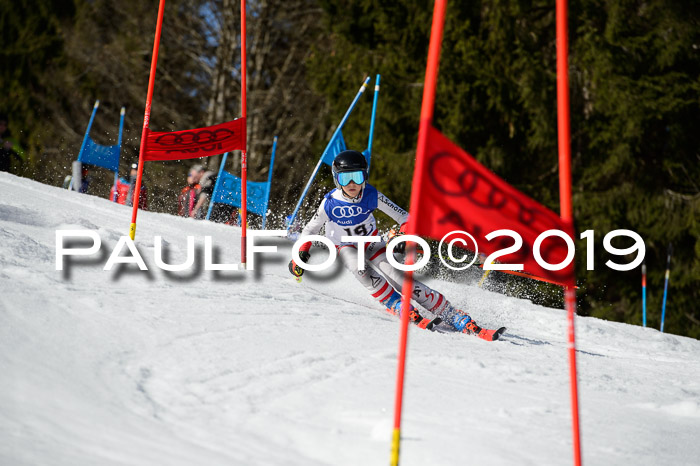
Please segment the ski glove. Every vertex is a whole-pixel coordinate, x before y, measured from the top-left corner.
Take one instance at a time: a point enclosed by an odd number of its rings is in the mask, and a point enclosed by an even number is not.
[[[290,273],[296,277],[301,277],[305,270],[300,267],[292,260],[289,263],[289,269]],[[310,253],[306,251],[300,250],[299,253],[299,257],[303,262],[307,262],[310,258]]]
[[[388,237],[388,241],[392,241],[391,240],[400,236],[404,234],[404,232],[400,230],[396,231],[395,229],[391,229],[389,232]],[[404,241],[397,244],[396,245],[393,251],[400,254],[405,254],[406,242]],[[402,228],[403,230],[403,226],[402,224]]]

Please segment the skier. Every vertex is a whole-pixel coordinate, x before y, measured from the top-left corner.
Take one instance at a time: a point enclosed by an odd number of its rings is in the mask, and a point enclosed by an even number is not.
[[[408,219],[408,213],[385,196],[368,183],[368,166],[364,155],[356,151],[346,150],[337,155],[332,165],[333,178],[336,188],[325,196],[313,217],[302,231],[301,236],[318,234],[325,224],[325,235],[335,244],[343,264],[378,301],[393,315],[401,312],[402,296],[396,290],[403,281],[403,273],[391,266],[386,257],[386,246],[384,240],[365,244],[365,270],[358,269],[358,243],[341,243],[341,236],[378,236],[373,210],[378,209],[391,217],[403,227]],[[486,340],[496,340],[505,329],[489,330],[480,328],[467,313],[457,309],[439,292],[416,280],[412,297],[419,305],[438,317],[431,321],[422,317],[414,307],[410,305],[410,320],[423,328],[432,329],[443,320],[460,332],[475,334]],[[306,263],[310,257],[311,242],[307,242],[300,247],[299,258]],[[292,260],[289,264],[289,271],[299,278],[305,271]]]

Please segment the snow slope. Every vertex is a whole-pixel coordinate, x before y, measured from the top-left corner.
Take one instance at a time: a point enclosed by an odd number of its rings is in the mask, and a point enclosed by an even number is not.
[[[204,236],[211,236],[221,262],[234,263],[239,259],[240,229],[149,212],[139,213],[136,242],[150,270],[145,273],[132,264],[101,270],[118,239],[128,232],[131,209],[95,197],[80,195],[0,172],[0,465],[386,465],[389,459],[399,327],[345,271],[306,277],[300,285],[286,271],[291,245],[283,240],[267,242],[278,245],[281,252],[259,258],[254,272],[215,272],[202,270]],[[403,419],[401,465],[559,465],[572,463],[565,311],[545,308],[472,287],[444,282],[431,282],[484,326],[508,326],[503,340],[491,343],[472,337],[411,329]],[[648,329],[589,318],[576,318],[583,458],[586,465],[700,465],[700,342]],[[67,271],[55,271],[55,230],[88,229],[98,231],[103,243],[100,255],[71,259]],[[196,267],[188,272],[166,273],[153,266],[154,235],[162,235],[173,264],[186,260],[186,235],[195,235],[198,248]]]

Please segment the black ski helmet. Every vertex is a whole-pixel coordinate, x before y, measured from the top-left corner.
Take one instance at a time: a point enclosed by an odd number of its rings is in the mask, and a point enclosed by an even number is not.
[[[368,175],[368,165],[365,156],[360,152],[352,150],[345,150],[337,155],[334,160],[332,166],[333,179],[335,184],[338,189],[342,189],[338,181],[338,173],[356,171],[363,171],[365,182],[362,183],[362,189],[365,186]]]

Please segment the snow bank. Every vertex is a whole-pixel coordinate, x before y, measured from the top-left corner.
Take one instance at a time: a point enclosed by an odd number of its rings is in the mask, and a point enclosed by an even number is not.
[[[282,251],[257,262],[256,272],[214,272],[202,270],[203,236],[212,236],[219,262],[234,263],[239,260],[240,229],[149,212],[139,213],[136,242],[150,270],[144,273],[132,265],[101,270],[119,237],[128,233],[131,209],[95,197],[85,196],[0,172],[0,464],[103,465],[386,465],[389,458],[398,335],[398,321],[380,310],[355,280],[341,269],[327,276],[306,276],[300,285],[286,271],[291,244],[272,240]],[[503,340],[491,343],[472,337],[410,329],[401,465],[570,465],[572,457],[565,312],[546,308],[472,287],[444,282],[431,282],[486,327],[508,326]],[[692,465],[700,459],[700,342],[652,330],[590,318],[576,318],[583,455],[586,465]],[[86,229],[98,231],[104,245],[95,257],[73,258],[65,271],[55,271],[55,230]],[[171,263],[185,262],[187,234],[197,236],[198,259],[192,271],[169,274],[153,267],[153,236],[162,234]]]

